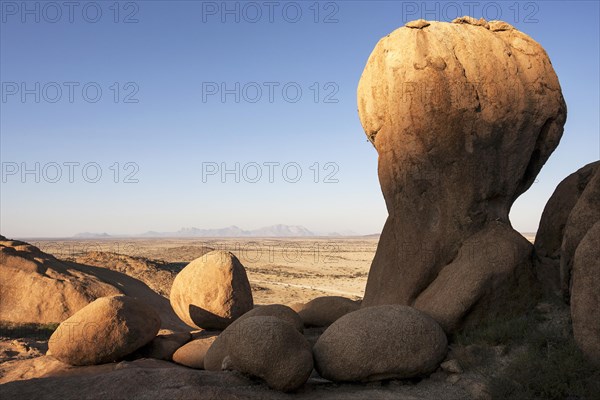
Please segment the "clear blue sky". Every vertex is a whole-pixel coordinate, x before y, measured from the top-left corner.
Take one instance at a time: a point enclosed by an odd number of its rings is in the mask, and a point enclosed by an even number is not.
[[[13,237],[70,236],[78,232],[140,233],[148,230],[175,231],[182,227],[216,228],[235,224],[247,230],[278,223],[303,225],[318,233],[349,230],[362,234],[379,232],[387,214],[376,174],[377,155],[363,133],[356,111],[356,86],[370,52],[379,39],[413,18],[452,20],[458,13],[502,19],[524,31],[545,47],[559,77],[568,106],[568,119],[562,141],[531,189],[516,202],[511,214],[514,227],[522,231],[535,231],[545,202],[561,179],[583,165],[599,158],[599,7],[597,1],[482,2],[470,10],[470,3],[369,1],[307,2],[228,2],[229,15],[222,2],[170,1],[106,2],[76,2],[71,10],[61,2],[2,2],[0,34],[1,126],[1,157],[5,182],[1,182],[1,233]],[[240,183],[236,183],[234,174],[205,175],[214,164],[232,169],[240,162]],[[39,184],[35,172],[21,176],[23,166],[34,171],[39,162]],[[221,82],[234,91],[221,100]],[[279,162],[269,183],[269,162]],[[261,166],[262,178],[256,181],[256,163]],[[239,82],[239,103],[235,98],[235,82]],[[303,176],[294,183],[298,166]],[[284,177],[281,166],[290,163]],[[295,103],[297,87],[303,92]],[[103,173],[95,184],[97,168]]]

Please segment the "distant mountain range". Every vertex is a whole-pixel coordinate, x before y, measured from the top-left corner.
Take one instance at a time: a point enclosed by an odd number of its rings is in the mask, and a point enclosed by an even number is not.
[[[110,235],[106,233],[96,233],[86,232],[75,234],[73,238],[88,239],[115,238],[128,237],[158,238],[163,237],[180,237],[184,238],[203,237],[294,237],[329,236],[360,236],[350,231],[321,234],[314,233],[303,226],[278,224],[253,230],[244,230],[236,226],[230,226],[225,228],[215,229],[201,229],[193,227],[187,228],[183,228],[175,232],[162,232],[150,231],[135,235]]]

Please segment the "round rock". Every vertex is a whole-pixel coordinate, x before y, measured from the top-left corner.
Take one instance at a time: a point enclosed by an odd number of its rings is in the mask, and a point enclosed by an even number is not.
[[[268,386],[276,390],[285,391],[291,391],[300,387],[308,380],[313,368],[313,360],[310,343],[292,325],[276,317],[270,316],[256,316],[238,320],[220,334],[208,351],[204,360],[204,369],[217,371],[225,369],[235,370],[264,380]]]
[[[372,381],[395,378],[409,378],[428,375],[437,368],[447,353],[447,338],[441,327],[429,316],[411,307],[399,305],[385,305],[365,308],[346,315],[335,322],[321,335],[313,349],[316,369],[323,378],[335,381]]]
[[[161,323],[160,318],[156,311],[137,299],[125,296],[111,296],[97,299],[77,312],[69,318],[62,322],[49,339],[49,350],[54,358],[71,365],[90,365],[106,363],[117,361],[130,354],[151,341],[156,335],[160,328]]]
[[[223,251],[212,251],[188,264],[175,278],[170,295],[171,305],[178,316],[187,324],[194,327],[206,329],[224,329],[236,319],[253,308],[253,299],[250,285],[244,267],[232,253]]]

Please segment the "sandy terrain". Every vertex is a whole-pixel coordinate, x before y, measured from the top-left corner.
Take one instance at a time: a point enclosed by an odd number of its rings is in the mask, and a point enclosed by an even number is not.
[[[87,253],[94,251],[108,252],[166,262],[165,269],[176,271],[194,259],[213,249],[232,251],[246,268],[251,283],[256,304],[304,302],[316,297],[326,295],[340,295],[359,300],[363,295],[369,268],[376,249],[378,238],[370,237],[354,238],[268,238],[194,239],[139,239],[109,240],[64,240],[60,241],[32,240],[32,244],[37,246],[42,250],[64,259],[85,260]],[[169,283],[161,281],[155,284],[164,286]],[[163,288],[160,292],[167,293],[170,288]]]

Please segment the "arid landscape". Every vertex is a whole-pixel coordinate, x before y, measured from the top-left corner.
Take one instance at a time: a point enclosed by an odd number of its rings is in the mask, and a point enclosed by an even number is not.
[[[32,240],[32,244],[58,257],[86,264],[102,266],[104,253],[113,253],[112,258],[121,259],[119,270],[133,276],[143,273],[147,263],[155,265],[158,270],[172,271],[169,282],[165,273],[163,280],[154,274],[147,274],[143,281],[156,291],[167,296],[175,273],[193,260],[212,250],[223,250],[233,252],[246,268],[256,304],[285,304],[308,301],[313,298],[328,295],[337,295],[357,299],[362,298],[370,265],[378,242],[378,237],[337,238],[318,237],[314,238],[242,238],[157,239],[72,240]],[[137,269],[134,260],[140,262]]]
[[[0,239],[0,399],[70,400],[191,399],[450,400],[600,400],[600,163],[595,154],[565,166],[547,168],[553,180],[541,170],[560,145],[567,122],[567,98],[579,97],[563,87],[546,49],[522,29],[506,21],[466,15],[438,20],[411,19],[390,31],[375,18],[364,43],[355,31],[363,22],[350,24],[346,35],[333,34],[335,26],[300,28],[285,15],[286,29],[273,34],[271,25],[227,27],[227,15],[245,10],[238,1],[199,36],[183,23],[200,4],[204,21],[220,12],[217,2],[185,2],[165,30],[162,22],[173,2],[154,2],[150,8],[152,28],[141,34],[128,26],[122,31],[152,50],[138,55],[132,46],[124,56],[144,63],[131,68],[157,84],[156,76],[177,76],[175,88],[153,85],[161,101],[119,114],[116,108],[121,84],[112,84],[114,105],[97,114],[103,119],[133,123],[110,130],[115,140],[105,154],[143,155],[152,184],[137,186],[138,163],[109,163],[113,181],[100,183],[102,167],[97,161],[84,164],[81,186],[72,173],[79,162],[69,162],[68,191],[53,185],[62,177],[61,163],[2,162],[2,183],[25,184],[30,174],[44,191],[38,196],[31,187],[2,198],[3,230]],[[360,152],[339,135],[356,116],[342,118],[311,106],[286,114],[302,96],[299,82],[284,84],[285,107],[253,108],[260,96],[249,99],[247,89],[262,90],[258,83],[197,82],[206,72],[183,58],[189,57],[216,73],[259,71],[276,61],[275,72],[313,70],[308,57],[298,64],[298,53],[289,54],[286,68],[270,53],[309,46],[311,52],[322,45],[320,33],[307,39],[313,30],[342,40],[321,54],[328,57],[340,48],[365,51],[350,73],[333,68],[333,74],[351,80],[352,102],[328,102],[356,110],[365,135]],[[281,156],[284,147],[299,153],[314,130],[320,147],[310,144],[305,153],[343,154],[348,168],[341,172],[336,162],[312,162],[303,176],[300,162],[251,161],[249,155]],[[257,51],[248,37],[275,39],[265,53],[223,61],[231,54]],[[85,147],[101,153],[105,137],[86,130]],[[340,11],[336,2],[314,3],[312,24],[320,23],[320,8]],[[22,90],[23,104],[32,91],[11,81],[2,101]],[[371,12],[373,2],[350,2],[355,18]],[[205,103],[221,90],[219,107],[190,108],[199,96]],[[339,90],[334,82],[311,84],[314,104],[320,101],[319,88]],[[71,118],[95,125],[86,106],[67,115]],[[188,66],[203,93],[183,87]],[[21,11],[16,1],[3,8],[3,21]],[[374,162],[368,169],[359,160],[366,145]],[[199,59],[186,38],[207,46]],[[542,36],[557,55],[553,30],[549,29]],[[517,199],[530,189],[534,194],[521,209]],[[122,3],[113,3],[113,24],[118,24]],[[23,39],[43,40],[48,33],[35,26],[38,35]],[[15,131],[28,132],[29,113]],[[175,26],[181,37],[162,40]],[[274,166],[281,166],[281,183],[275,180]],[[268,181],[261,182],[264,166],[269,166]],[[290,99],[288,88],[295,87],[298,98]],[[232,94],[236,105],[223,106]],[[338,185],[343,175],[351,184]],[[123,88],[139,89],[129,81]],[[122,169],[131,170],[121,182]],[[291,37],[303,46],[286,43]],[[377,172],[380,187],[372,186]],[[217,43],[225,33],[230,41]]]

